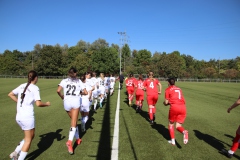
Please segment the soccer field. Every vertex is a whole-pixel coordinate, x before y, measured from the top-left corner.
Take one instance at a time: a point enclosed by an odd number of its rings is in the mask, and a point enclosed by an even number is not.
[[[134,107],[128,107],[127,100],[127,96],[125,93],[125,88],[120,91],[119,130],[119,148],[118,160],[144,160],[148,159],[155,160],[172,160],[179,159],[202,160],[229,159],[217,152],[223,148],[229,149],[232,144],[232,140],[239,125],[240,106],[227,113],[227,109],[237,98],[240,93],[240,85],[237,83],[232,83],[176,82],[176,85],[182,88],[186,101],[187,107],[187,117],[184,126],[189,132],[189,143],[184,146],[181,134],[175,130],[176,146],[168,144],[169,137],[168,128],[168,108],[162,104],[164,97],[164,91],[167,86],[167,82],[161,82],[163,86],[163,91],[159,98],[156,108],[156,124],[151,126],[148,121],[148,112],[146,101],[144,101],[143,109],[143,113],[136,113]],[[102,160],[107,160],[111,159],[111,152],[113,138],[115,117],[118,93],[118,82],[115,86],[115,93],[105,101],[103,109],[98,109],[96,113],[91,113],[86,126],[86,133],[79,133],[82,138],[82,143],[78,146],[74,145],[74,155],[69,155],[65,144],[68,138],[68,133],[70,126],[70,119],[64,110],[62,101],[56,92],[57,86],[61,80],[55,80],[39,79],[38,83],[41,93],[41,97],[42,101],[51,101],[51,107],[35,107],[36,129],[35,136],[28,154],[27,159],[48,160],[57,160],[78,159],[89,160],[93,159]],[[9,92],[20,84],[26,82],[26,79],[6,79],[2,78],[0,84],[1,84],[0,99],[0,126],[1,124],[0,137],[0,160],[9,159],[8,155],[12,152],[23,137],[23,133],[15,121],[16,109],[16,104],[7,95]],[[232,159],[240,159],[240,150],[238,150]],[[80,120],[78,124],[80,126]]]

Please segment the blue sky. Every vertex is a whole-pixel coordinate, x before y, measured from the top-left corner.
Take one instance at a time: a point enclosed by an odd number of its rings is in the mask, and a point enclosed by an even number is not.
[[[117,32],[126,32],[126,38],[131,50],[138,50],[145,49],[150,50],[152,54],[156,51],[170,53],[174,51],[178,51],[182,54],[190,55],[197,60],[224,59],[233,59],[240,55],[240,0],[141,0],[136,1],[132,0],[37,0],[0,0],[0,53],[2,53],[7,49],[12,51],[16,49],[22,52],[33,50],[36,44],[43,44],[52,45],[59,44],[62,46],[67,43],[69,47],[76,45],[78,41],[82,40],[91,43],[100,38],[104,39],[111,45],[112,43],[120,45],[121,35]]]

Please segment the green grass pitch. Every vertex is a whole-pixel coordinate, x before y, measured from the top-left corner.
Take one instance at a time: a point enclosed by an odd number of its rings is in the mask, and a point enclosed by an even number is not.
[[[180,82],[176,82],[176,85],[182,88],[186,101],[187,107],[187,117],[183,126],[189,131],[189,143],[185,146],[182,141],[182,135],[175,130],[176,146],[168,144],[169,137],[168,128],[168,108],[162,104],[164,97],[164,91],[167,86],[167,82],[161,82],[163,86],[162,95],[160,95],[156,108],[156,124],[151,126],[148,121],[148,112],[146,101],[144,101],[143,112],[139,114],[135,112],[134,107],[128,107],[127,102],[127,98],[124,87],[120,92],[121,95],[119,115],[119,160],[144,160],[148,159],[155,160],[173,160],[177,159],[202,160],[229,159],[217,152],[223,148],[229,149],[232,144],[232,140],[239,125],[240,106],[227,113],[227,108],[236,100],[240,93],[240,87],[239,83],[228,83]],[[65,144],[68,138],[68,133],[70,126],[70,120],[63,108],[63,104],[61,98],[56,94],[57,86],[61,80],[39,79],[37,84],[40,89],[42,101],[51,101],[51,107],[35,107],[36,128],[35,132],[35,136],[28,154],[27,159],[31,160],[35,159],[40,160],[44,159],[59,160],[71,159],[94,160],[106,160],[111,159],[111,151],[118,90],[118,81],[115,86],[115,93],[105,101],[103,109],[98,109],[96,114],[91,112],[87,127],[86,133],[79,133],[82,138],[82,143],[78,146],[74,145],[74,155],[69,155]],[[9,159],[8,155],[12,152],[23,137],[23,133],[15,121],[16,109],[16,104],[7,95],[9,92],[20,84],[26,82],[26,79],[8,79],[0,78],[0,84],[1,88],[0,93],[0,150],[0,159]],[[240,159],[240,150],[238,149],[235,155],[232,159]]]

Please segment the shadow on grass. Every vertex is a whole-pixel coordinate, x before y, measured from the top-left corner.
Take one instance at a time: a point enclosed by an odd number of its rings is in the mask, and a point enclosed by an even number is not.
[[[98,150],[96,158],[98,160],[106,160],[111,159],[111,144],[110,137],[111,139],[110,126],[110,96],[108,95],[107,97],[105,106],[103,106],[103,109],[105,109],[103,117],[102,128],[101,132],[100,137],[98,148]]]
[[[218,139],[217,139],[214,137],[208,134],[205,134],[197,130],[192,130],[194,131],[197,138],[204,141],[208,144],[213,147],[219,151],[220,151],[224,149],[225,149],[224,144],[230,146],[230,145]],[[227,136],[226,134],[225,136]],[[239,156],[238,158],[240,158]],[[236,155],[235,156],[236,158]]]
[[[151,125],[152,128],[156,130],[168,141],[171,139],[170,137],[168,128],[165,128],[165,126],[161,124],[157,124],[155,121],[153,125]],[[139,116],[140,114],[146,121],[150,122],[149,120],[149,116],[148,112],[144,111],[140,111],[142,112],[139,112]],[[176,141],[178,140],[175,140],[176,144],[176,145],[178,148],[182,148],[181,145]],[[132,107],[136,112],[136,106],[134,105]]]
[[[65,136],[61,137],[63,136],[59,133],[63,130],[62,129],[58,129],[58,130],[55,131],[57,132],[50,132],[39,136],[40,138],[41,136],[41,138],[38,144],[37,143],[38,149],[32,152],[27,155],[26,159],[30,160],[34,160],[35,159],[41,154],[47,150],[53,143],[55,139],[58,141],[64,140]]]

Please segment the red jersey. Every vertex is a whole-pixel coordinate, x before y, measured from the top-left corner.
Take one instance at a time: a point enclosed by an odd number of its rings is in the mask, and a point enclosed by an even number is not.
[[[127,80],[126,78],[125,84],[126,82],[126,86],[127,90],[129,88],[134,88],[134,84],[135,80],[134,78],[128,78]]]
[[[185,104],[185,100],[181,89],[173,85],[174,86],[169,86],[165,91],[165,100],[166,98],[169,102],[169,103],[171,106],[175,104],[180,105],[181,105]]]
[[[139,80],[135,80],[135,84],[137,89],[136,90],[136,95],[144,95],[144,92],[142,88],[143,88],[143,84],[144,82],[145,81],[141,80],[137,79]]]
[[[150,80],[152,79],[146,79],[143,84],[143,85],[146,89],[147,96],[154,95],[158,95],[158,91],[159,93],[158,88],[159,83],[158,79]]]

